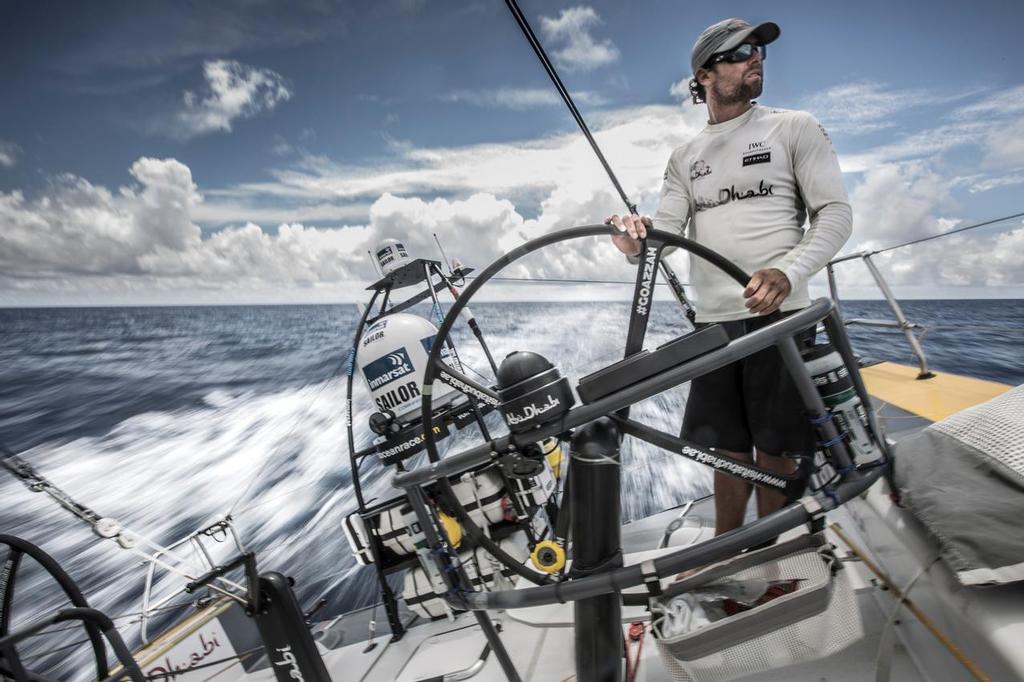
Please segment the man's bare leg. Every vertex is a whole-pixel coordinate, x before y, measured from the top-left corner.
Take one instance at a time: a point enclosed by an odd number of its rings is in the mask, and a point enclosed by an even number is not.
[[[785,496],[783,492],[762,487],[757,487],[756,500],[758,516],[762,517],[780,509],[785,505]],[[797,462],[787,458],[769,454],[757,449],[756,454],[756,462],[758,466],[780,474],[792,474],[797,468]]]
[[[742,526],[753,486],[749,483],[732,476],[715,471],[714,477],[715,506],[716,514],[716,536],[736,528]],[[745,462],[753,462],[752,452],[740,452],[716,449],[717,453]]]

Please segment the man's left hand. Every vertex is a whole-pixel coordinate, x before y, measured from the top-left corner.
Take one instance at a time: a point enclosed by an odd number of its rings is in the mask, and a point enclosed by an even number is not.
[[[791,292],[792,288],[789,280],[785,273],[778,269],[771,268],[756,271],[752,276],[744,292],[745,304],[751,313],[759,315],[766,315],[776,311]]]

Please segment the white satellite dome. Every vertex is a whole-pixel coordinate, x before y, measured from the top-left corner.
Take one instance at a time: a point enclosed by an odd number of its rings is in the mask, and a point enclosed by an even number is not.
[[[437,333],[437,328],[429,321],[419,316],[407,313],[395,313],[378,320],[368,327],[359,345],[358,364],[379,411],[389,410],[399,417],[409,420],[416,416],[421,406],[421,388],[429,353]],[[436,380],[433,387],[433,406],[439,407],[458,395],[456,390]],[[449,349],[443,348],[441,354],[442,361],[449,357]]]

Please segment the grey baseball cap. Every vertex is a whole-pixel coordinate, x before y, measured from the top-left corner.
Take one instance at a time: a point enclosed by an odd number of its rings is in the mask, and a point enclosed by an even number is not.
[[[766,45],[777,39],[781,31],[777,24],[770,22],[761,23],[755,26],[740,18],[730,18],[711,25],[701,33],[693,47],[691,54],[691,65],[694,75],[714,54],[730,50],[738,46],[752,36],[758,39],[762,45]]]

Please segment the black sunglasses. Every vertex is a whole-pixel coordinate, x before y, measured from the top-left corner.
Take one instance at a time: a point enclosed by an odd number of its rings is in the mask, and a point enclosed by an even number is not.
[[[707,68],[721,62],[738,63],[748,61],[752,56],[757,51],[763,61],[766,57],[766,45],[745,43],[731,50],[715,54],[711,56],[705,66]]]

